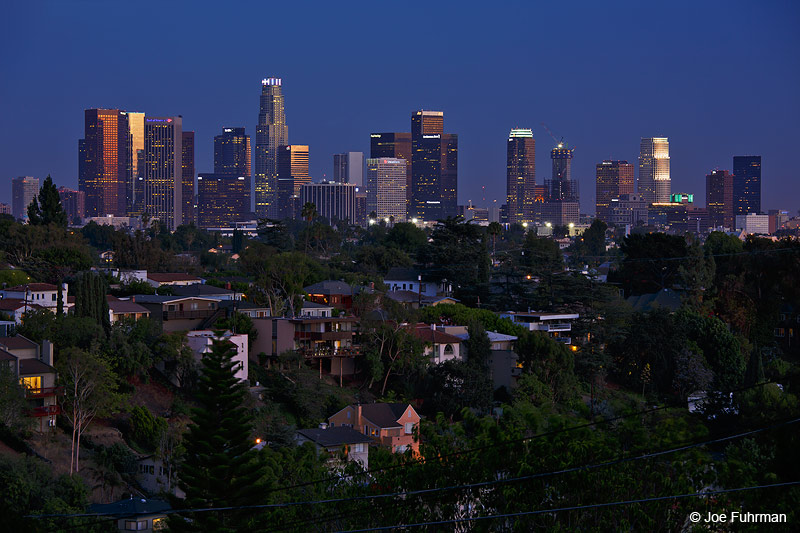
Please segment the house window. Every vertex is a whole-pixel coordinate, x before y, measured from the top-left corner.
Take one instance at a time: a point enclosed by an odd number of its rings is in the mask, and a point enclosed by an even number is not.
[[[350,419],[351,417],[351,412],[349,411],[347,411],[347,418]]]
[[[409,435],[412,434],[413,430],[413,423],[406,423],[405,426],[405,434]]]
[[[361,453],[365,451],[364,448],[364,443],[357,443],[353,445],[353,452],[356,453]]]
[[[451,344],[447,344],[444,348],[444,355],[447,356],[449,355],[450,356],[454,355],[454,349],[452,345]]]
[[[784,328],[775,328],[774,332],[774,336],[777,337],[781,337],[781,338],[785,336],[785,332]]]
[[[42,389],[42,376],[33,376],[31,377],[24,377],[20,379],[20,384],[29,389]]]
[[[51,295],[51,299],[52,301],[56,301],[56,295],[55,293]]]
[[[165,530],[167,526],[166,519],[167,518],[154,518],[152,522],[152,530],[155,531],[160,531]]]
[[[125,520],[125,530],[133,531],[140,530],[147,530],[148,526],[148,521],[146,520],[132,521],[134,520]]]

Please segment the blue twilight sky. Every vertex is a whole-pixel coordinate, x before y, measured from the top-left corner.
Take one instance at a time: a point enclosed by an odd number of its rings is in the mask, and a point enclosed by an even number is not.
[[[0,34],[0,199],[10,203],[11,177],[52,175],[56,184],[77,187],[77,141],[83,134],[83,109],[97,107],[117,108],[157,115],[183,115],[185,128],[196,131],[196,170],[213,171],[213,137],[225,126],[244,126],[254,139],[261,78],[282,76],[290,143],[310,145],[311,175],[317,181],[332,174],[332,153],[369,150],[369,132],[410,130],[410,114],[420,108],[445,112],[445,131],[459,134],[459,203],[504,202],[506,137],[511,127],[532,127],[537,141],[537,183],[550,177],[549,151],[553,144],[542,122],[576,148],[572,176],[580,181],[583,212],[594,212],[594,165],[606,158],[636,161],[641,136],[670,137],[673,192],[693,192],[699,205],[705,202],[705,174],[713,168],[731,169],[733,155],[763,155],[762,209],[779,208],[795,212],[800,206],[800,3],[794,0],[708,1],[425,1],[421,2],[175,1],[13,1],[4,6]]]

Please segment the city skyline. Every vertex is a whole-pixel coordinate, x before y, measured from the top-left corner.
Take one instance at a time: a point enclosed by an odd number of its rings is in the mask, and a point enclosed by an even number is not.
[[[387,67],[378,61],[378,50],[363,44],[381,35],[403,36],[411,15],[399,15],[389,27],[369,28],[366,11],[345,24],[360,31],[322,48],[318,46],[332,30],[324,24],[335,12],[329,5],[309,10],[310,26],[323,32],[313,42],[301,43],[283,58],[246,53],[219,66],[220,75],[212,75],[214,61],[222,52],[208,44],[182,58],[184,76],[160,77],[174,66],[175,57],[157,56],[154,44],[123,45],[121,57],[149,58],[160,84],[114,81],[114,76],[86,71],[81,64],[94,42],[82,33],[100,15],[87,8],[71,13],[63,6],[11,6],[11,14],[18,22],[2,39],[6,42],[27,42],[21,51],[5,46],[4,73],[16,82],[0,88],[4,117],[19,126],[0,137],[0,201],[10,202],[10,178],[21,175],[52,176],[57,185],[78,188],[74,146],[81,135],[83,110],[100,107],[143,111],[153,116],[183,116],[186,129],[196,131],[196,170],[212,169],[211,142],[222,126],[235,124],[256,135],[257,82],[267,76],[281,76],[292,129],[290,143],[301,142],[311,146],[310,174],[315,181],[332,178],[332,154],[348,151],[369,152],[369,133],[377,131],[407,131],[407,114],[414,109],[440,109],[449,117],[447,130],[459,134],[459,204],[485,205],[504,198],[506,136],[510,127],[532,127],[541,151],[553,148],[542,121],[576,147],[572,176],[580,183],[582,212],[594,211],[594,166],[605,159],[637,161],[640,137],[670,137],[672,190],[691,191],[703,202],[704,178],[713,169],[730,170],[733,155],[763,156],[762,209],[797,209],[800,186],[793,178],[792,148],[799,140],[793,124],[800,116],[800,107],[792,89],[800,79],[796,60],[800,39],[793,29],[800,18],[797,4],[781,3],[765,6],[711,3],[692,7],[692,17],[684,17],[691,4],[679,4],[659,14],[661,25],[646,32],[635,24],[652,8],[630,4],[603,6],[586,3],[576,15],[575,25],[556,32],[543,23],[557,11],[556,6],[518,6],[519,16],[509,22],[496,7],[483,14],[489,37],[472,43],[460,25],[480,15],[472,5],[441,30],[454,41],[453,59],[445,69],[420,54],[422,47],[407,35],[413,53]],[[504,94],[476,119],[471,86],[483,80]],[[711,95],[714,80],[727,79],[747,62],[756,62],[758,83],[735,84]],[[629,29],[624,36],[605,38],[595,46],[603,21],[616,20]],[[172,16],[204,17],[212,7],[199,1],[196,15],[172,6],[164,7],[165,22],[153,22],[159,28]],[[750,37],[745,41],[710,38],[709,25],[725,26]],[[353,67],[339,73],[325,65],[346,53],[360,56]],[[387,85],[391,73],[414,64],[418,74]],[[37,141],[36,152],[24,142],[45,119],[49,126]],[[20,37],[34,26],[50,38],[29,43]],[[242,13],[218,16],[223,30],[241,22]],[[574,59],[562,65],[548,60],[555,50]],[[536,174],[549,176],[548,159],[540,156]],[[109,65],[112,74],[117,71],[131,73],[129,61]],[[177,43],[190,36],[186,29],[164,37]],[[277,30],[276,39],[290,37],[296,23]],[[509,62],[517,60],[530,67],[506,73]],[[58,95],[47,90],[49,77],[59,79]],[[372,75],[349,83],[368,64]],[[425,20],[413,33],[429,31],[435,23]],[[443,5],[432,8],[431,20],[447,11]],[[610,69],[628,74],[621,80],[604,73]],[[664,68],[681,74],[666,79],[659,77]],[[527,53],[507,51],[525,41]],[[606,85],[584,83],[600,75]],[[110,15],[121,12],[120,6],[108,6]],[[241,7],[259,13],[257,3]],[[66,41],[54,50],[50,39]],[[242,33],[253,25],[247,16]],[[49,157],[37,155],[44,146]],[[292,8],[280,6],[276,15]]]

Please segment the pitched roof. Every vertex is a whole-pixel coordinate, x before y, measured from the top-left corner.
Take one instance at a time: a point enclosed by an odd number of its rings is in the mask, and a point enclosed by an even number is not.
[[[152,295],[134,295],[133,298],[136,303],[150,303],[159,304],[194,299],[209,301],[220,301],[217,299],[205,297],[187,296]]]
[[[311,429],[301,429],[296,432],[319,445],[325,447],[339,446],[347,444],[366,443],[372,442],[370,438],[352,428],[346,427],[331,427],[326,429],[315,428]]]
[[[432,330],[430,326],[426,325],[421,326],[417,325],[412,331],[412,334],[424,341],[424,342],[434,344],[442,344],[446,343],[455,344],[462,342],[462,338],[437,330]]]
[[[149,314],[150,310],[130,300],[108,299],[108,305],[111,312],[116,314],[129,313],[144,313]]]
[[[329,295],[333,294],[340,295],[352,295],[352,289],[350,285],[342,281],[334,280],[326,280],[303,288],[303,291],[307,294],[316,294]]]
[[[651,293],[628,297],[626,301],[637,311],[645,312],[660,306],[668,309],[671,311],[677,311],[681,304],[680,297],[677,293],[668,289],[663,289],[656,293]]]
[[[302,304],[302,308],[305,309],[332,309],[332,307],[327,305],[321,304],[315,302],[307,301],[303,301]]]
[[[19,359],[19,375],[26,375],[50,373],[54,373],[56,372],[54,368],[37,359]]]
[[[381,428],[390,428],[401,427],[398,421],[409,405],[401,403],[375,403],[371,404],[361,404],[362,416]]]
[[[12,354],[1,348],[0,349],[0,361],[16,361],[17,357]]]
[[[236,293],[232,290],[213,286],[210,285],[197,283],[197,284],[182,286],[175,286],[172,290],[175,295],[184,296],[196,296],[219,295],[232,295]]]
[[[2,298],[0,301],[0,311],[15,311],[21,307],[25,306],[25,302],[23,299],[13,298]],[[27,305],[31,306],[34,304],[29,304]]]
[[[395,267],[391,267],[384,278],[384,280],[397,281],[417,281],[418,277],[421,273],[419,270],[411,268]]]
[[[107,504],[94,504],[89,506],[90,512],[105,515],[110,515],[124,517],[142,514],[157,514],[163,511],[170,510],[171,506],[166,501],[160,500],[148,500],[141,498],[130,498]]]
[[[58,290],[58,286],[46,283],[29,283],[24,285],[20,285],[4,289],[5,291],[18,292],[25,292],[26,290],[33,291],[54,291]]]
[[[38,347],[38,344],[22,336],[18,335],[13,337],[0,337],[0,346],[2,346],[9,350],[14,349],[29,349]]]
[[[147,278],[154,281],[162,283],[166,282],[187,281],[197,281],[198,283],[202,281],[202,279],[195,276],[187,273],[148,273]]]

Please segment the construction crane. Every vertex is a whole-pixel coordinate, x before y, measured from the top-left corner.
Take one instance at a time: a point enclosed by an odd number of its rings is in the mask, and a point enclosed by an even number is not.
[[[560,140],[556,136],[548,127],[544,122],[539,123],[547,132],[554,141],[559,149],[563,148],[568,144],[564,140],[563,135]],[[574,146],[573,149],[574,151]]]

